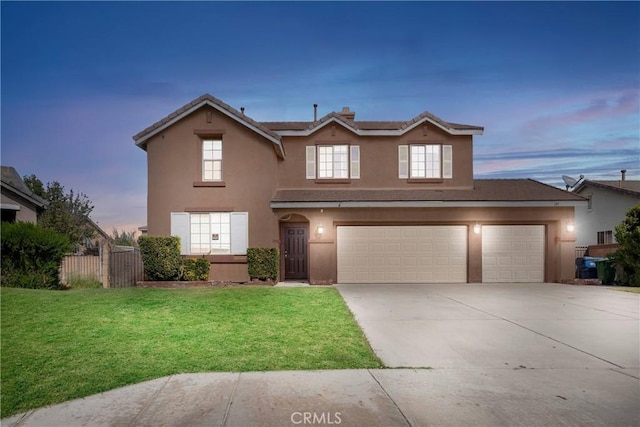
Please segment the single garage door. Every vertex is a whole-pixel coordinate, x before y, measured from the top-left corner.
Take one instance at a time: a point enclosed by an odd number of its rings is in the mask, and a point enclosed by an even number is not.
[[[467,279],[467,226],[338,226],[337,231],[337,274],[339,283],[465,283]]]
[[[482,269],[483,282],[544,282],[544,259],[545,227],[537,226],[482,226]]]

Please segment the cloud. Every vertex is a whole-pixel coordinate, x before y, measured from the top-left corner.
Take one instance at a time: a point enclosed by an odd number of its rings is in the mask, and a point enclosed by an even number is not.
[[[637,122],[640,115],[640,104],[639,100],[640,94],[638,89],[634,88],[610,93],[583,94],[577,99],[555,99],[545,105],[538,106],[537,111],[549,111],[549,113],[534,118],[524,123],[521,130],[525,133],[536,134],[552,132],[560,129],[564,130],[574,128],[584,124],[591,126],[598,122],[608,122],[628,116],[635,117]]]

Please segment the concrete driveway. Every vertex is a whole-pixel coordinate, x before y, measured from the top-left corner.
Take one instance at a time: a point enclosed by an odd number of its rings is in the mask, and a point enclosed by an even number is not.
[[[432,421],[445,413],[455,425],[455,414],[472,413],[479,425],[513,424],[636,425],[640,419],[640,295],[616,291],[602,287],[553,284],[465,284],[461,285],[336,285],[363,330],[375,352],[388,367],[430,368],[399,382],[381,381],[411,420],[411,413],[419,425],[427,410]],[[462,407],[447,408],[451,401]],[[390,376],[406,375],[398,371],[398,375],[386,370]],[[490,412],[479,411],[478,404]]]

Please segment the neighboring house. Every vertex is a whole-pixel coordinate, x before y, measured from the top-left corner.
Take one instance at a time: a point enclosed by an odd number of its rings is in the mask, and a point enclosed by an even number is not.
[[[90,226],[94,231],[94,235],[90,238],[86,238],[84,244],[79,249],[79,251],[85,254],[89,255],[97,255],[100,253],[100,249],[106,244],[112,242],[112,237],[107,233],[96,223],[92,219],[88,218],[87,219]]]
[[[1,166],[1,204],[2,222],[14,222],[18,221],[25,222],[37,223],[38,214],[46,208],[47,202],[43,199],[31,191],[25,184],[15,168],[7,166]]]
[[[621,180],[584,180],[576,186],[573,192],[588,199],[587,206],[576,208],[576,217],[577,238],[576,245],[581,246],[597,245],[617,243],[615,239],[615,227],[625,219],[627,211],[636,205],[640,204],[640,180],[626,180],[626,171],[621,171]]]
[[[581,196],[529,179],[499,180],[473,180],[473,136],[483,134],[483,127],[449,123],[427,112],[407,121],[355,121],[355,113],[346,108],[317,119],[306,122],[258,122],[208,94],[198,98],[132,137],[148,156],[148,235],[176,235],[181,238],[183,255],[206,257],[211,263],[211,280],[247,281],[246,247],[277,247],[281,250],[281,280],[306,280],[314,284],[347,283],[541,282],[573,279],[575,251],[574,207],[587,204]]]

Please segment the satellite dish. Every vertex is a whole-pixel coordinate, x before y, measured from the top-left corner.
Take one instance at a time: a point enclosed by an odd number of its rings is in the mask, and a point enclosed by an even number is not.
[[[570,190],[568,189],[573,188],[585,177],[581,174],[578,180],[577,180],[569,176],[563,174],[562,178],[566,186],[566,190]]]

